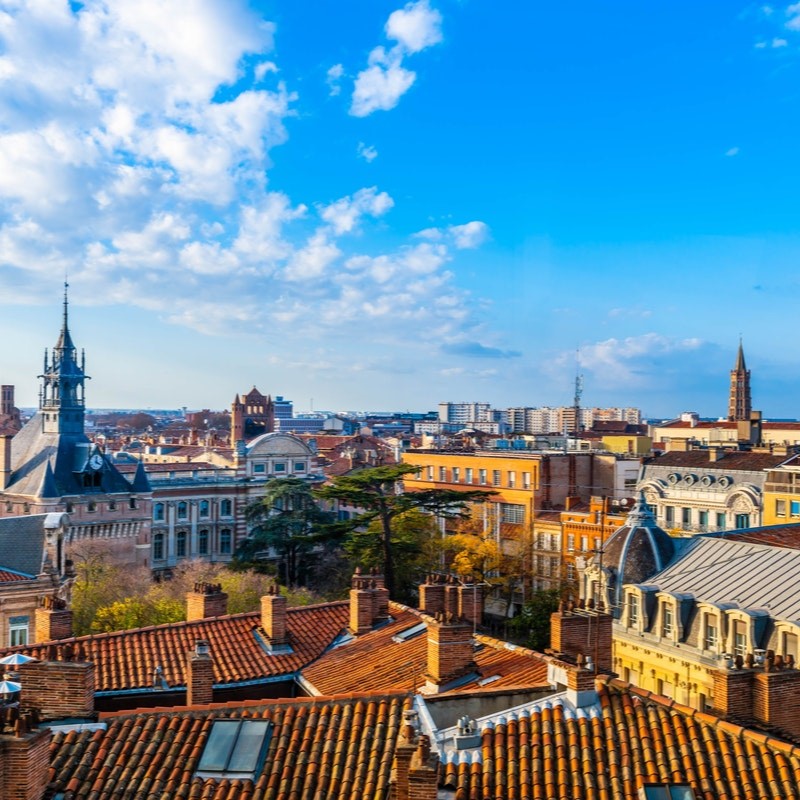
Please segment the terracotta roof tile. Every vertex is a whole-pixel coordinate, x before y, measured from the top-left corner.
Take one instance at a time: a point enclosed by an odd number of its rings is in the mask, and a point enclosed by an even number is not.
[[[186,655],[198,640],[208,641],[214,662],[214,681],[216,685],[228,684],[292,674],[321,655],[347,624],[349,610],[346,602],[288,609],[287,624],[293,653],[270,655],[261,645],[257,633],[260,623],[260,614],[255,612],[63,640],[13,649],[44,659],[51,644],[62,648],[67,644],[84,660],[95,662],[96,668],[96,692],[115,692],[152,687],[155,667],[160,665],[163,678],[170,688],[185,686]]]
[[[342,646],[325,653],[318,661],[302,670],[303,678],[321,694],[348,691],[358,692],[366,687],[373,691],[412,691],[422,685],[427,667],[427,637],[424,631],[405,641],[394,641],[394,637],[420,624],[423,619],[420,613],[393,602],[390,606],[393,621]],[[522,686],[542,686],[547,684],[547,665],[531,651],[524,648],[508,649],[503,642],[479,635],[475,640],[483,646],[475,652],[478,678],[453,690],[458,692],[475,691],[481,688],[479,681],[488,678],[494,679],[486,685],[487,691]]]

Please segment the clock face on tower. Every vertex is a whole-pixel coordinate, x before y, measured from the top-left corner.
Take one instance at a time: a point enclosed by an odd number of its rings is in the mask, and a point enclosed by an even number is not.
[[[102,467],[103,463],[103,459],[100,453],[95,452],[89,459],[88,464],[89,468],[96,471]]]

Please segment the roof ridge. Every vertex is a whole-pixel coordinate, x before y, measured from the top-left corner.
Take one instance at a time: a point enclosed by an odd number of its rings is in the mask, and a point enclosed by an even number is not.
[[[174,706],[148,707],[116,711],[100,712],[97,719],[104,720],[167,714],[176,716],[200,713],[210,713],[216,711],[255,708],[266,708],[286,706],[297,706],[301,707],[319,705],[329,703],[356,703],[362,701],[392,700],[411,697],[412,693],[400,691],[394,692],[380,691],[368,692],[361,691],[356,692],[289,698],[265,698],[220,702],[178,707]]]

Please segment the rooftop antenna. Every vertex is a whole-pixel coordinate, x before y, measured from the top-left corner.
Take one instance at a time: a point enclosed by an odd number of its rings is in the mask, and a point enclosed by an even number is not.
[[[583,376],[579,373],[580,363],[580,353],[579,348],[576,351],[576,366],[575,389],[573,406],[574,414],[574,432],[576,439],[580,432],[580,403],[583,390]]]

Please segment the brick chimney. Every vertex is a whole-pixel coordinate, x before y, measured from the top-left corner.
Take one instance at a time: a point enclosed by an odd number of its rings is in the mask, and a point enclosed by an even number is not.
[[[289,642],[287,627],[287,598],[281,594],[278,586],[274,584],[268,588],[268,593],[261,598],[261,625],[269,639],[268,646],[273,647],[287,646]]]
[[[435,617],[426,619],[427,627],[427,657],[426,690],[433,693],[443,691],[453,682],[469,675],[475,671],[473,638],[471,624],[451,614],[440,613]]]
[[[210,656],[208,642],[197,640],[194,651],[189,651],[187,655],[186,675],[187,693],[187,706],[207,704],[213,702],[214,661]]]
[[[193,591],[187,593],[186,597],[187,607],[187,621],[193,621],[227,615],[227,605],[228,595],[222,591],[221,584],[212,584],[204,582],[195,583]]]
[[[425,583],[419,585],[420,603],[420,609],[425,612],[433,616],[445,610],[445,587],[440,576],[434,575],[427,575]]]
[[[483,594],[481,586],[474,584],[463,584],[458,586],[458,615],[472,625],[476,626],[481,624],[483,615]]]
[[[13,724],[13,729],[4,728],[0,722],[0,796],[5,800],[41,800],[48,786],[50,754],[49,750],[52,731],[48,728],[30,730],[27,716],[20,714]]]
[[[19,681],[22,687],[20,695],[20,709],[25,710],[37,709],[42,719],[51,720],[72,717],[91,717],[94,713],[95,665],[90,662],[62,661],[33,661],[21,665],[17,668],[20,676]]]
[[[417,749],[412,758],[408,776],[408,800],[436,800],[438,796],[438,783],[439,759],[432,751],[429,737],[425,735],[420,735]]]
[[[403,712],[403,725],[397,741],[392,767],[390,800],[407,800],[409,791],[409,772],[412,759],[417,749],[418,739],[418,733],[416,725],[417,715],[415,711],[408,709]]]
[[[35,609],[34,643],[45,642],[73,637],[72,624],[72,611],[68,609],[65,601],[59,598],[51,596],[47,596],[42,599],[41,606]]]
[[[561,603],[558,610],[551,615],[551,649],[575,659],[579,654],[591,659],[596,671],[612,671],[612,619],[611,615],[593,609],[579,608]]]
[[[0,436],[0,490],[6,489],[10,483],[11,471],[11,443],[13,438],[13,434],[4,434]]]
[[[384,576],[375,570],[372,574],[373,608],[373,623],[378,623],[387,621],[390,617],[389,610],[389,592],[385,585],[385,581]]]
[[[750,654],[743,660],[737,656],[732,667],[713,671],[713,693],[712,697],[714,709],[725,716],[744,720],[753,719],[782,731],[795,737],[800,735],[800,670],[796,669],[793,660],[785,660],[768,650],[762,663],[756,664],[754,656]]]
[[[371,577],[362,574],[357,566],[351,582],[350,599],[350,619],[349,628],[351,632],[358,636],[368,632],[372,629],[374,610],[374,596]]]

